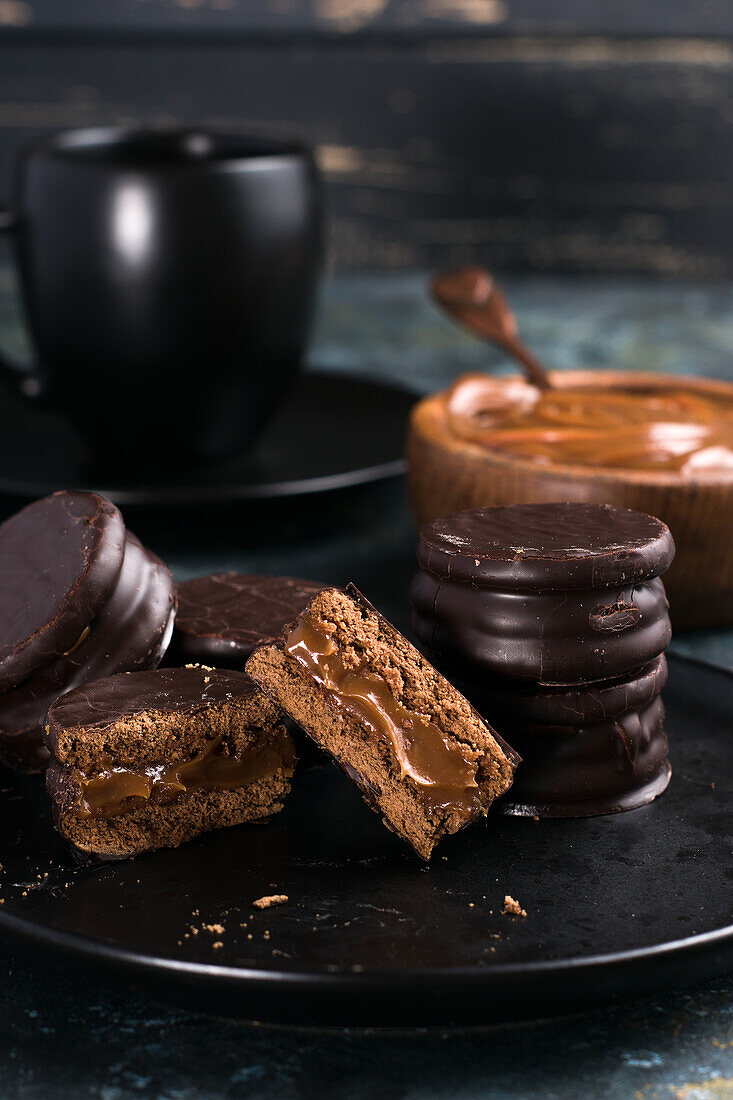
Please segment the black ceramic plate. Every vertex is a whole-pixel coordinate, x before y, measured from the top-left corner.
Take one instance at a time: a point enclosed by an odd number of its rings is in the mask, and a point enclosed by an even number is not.
[[[142,469],[132,478],[127,470],[123,478],[90,464],[72,427],[57,415],[21,401],[3,388],[0,392],[0,493],[20,499],[41,497],[58,489],[85,488],[102,491],[120,505],[154,506],[158,508],[275,499],[327,491],[381,480],[404,472],[403,449],[407,413],[417,397],[397,387],[330,374],[307,373],[301,377],[248,456],[196,469]],[[140,454],[144,457],[145,443],[141,439]]]
[[[208,836],[184,848],[96,869],[74,869],[50,824],[41,782],[4,775],[0,797],[0,931],[24,936],[36,960],[58,961],[95,980],[114,975],[201,1010],[253,1019],[312,1023],[416,1025],[507,1021],[573,1010],[706,978],[733,965],[732,883],[733,805],[733,676],[675,657],[666,694],[675,773],[668,792],[651,806],[616,816],[568,822],[496,817],[443,843],[429,868],[416,861],[361,802],[352,785],[329,764],[303,771],[287,809],[267,826],[247,826]],[[288,894],[287,904],[261,912],[251,908],[255,898],[276,893]],[[526,920],[501,914],[507,892],[527,908]]]

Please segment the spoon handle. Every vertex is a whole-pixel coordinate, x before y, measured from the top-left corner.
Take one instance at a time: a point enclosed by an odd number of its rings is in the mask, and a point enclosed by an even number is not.
[[[552,385],[546,370],[518,338],[516,319],[500,288],[488,271],[478,266],[469,266],[439,273],[432,279],[431,290],[433,298],[454,320],[503,349],[520,364],[528,381],[538,389],[550,389]]]
[[[540,389],[552,389],[552,383],[546,370],[523,343],[517,341],[505,341],[501,344],[507,352],[511,356],[523,366],[528,382]]]

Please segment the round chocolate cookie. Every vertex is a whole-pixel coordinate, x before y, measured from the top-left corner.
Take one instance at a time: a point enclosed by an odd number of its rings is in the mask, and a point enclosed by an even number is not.
[[[49,751],[55,757],[63,756],[79,766],[88,766],[99,745],[93,746],[90,739],[80,739],[73,737],[77,730],[105,730],[126,717],[149,715],[152,721],[154,716],[172,712],[176,714],[205,714],[208,708],[237,699],[249,699],[259,694],[260,688],[244,673],[209,669],[204,667],[189,666],[184,668],[168,668],[126,673],[91,681],[83,692],[75,691],[59,698],[49,710],[47,727],[44,736]],[[146,762],[153,749],[151,739],[145,736],[145,725],[134,730],[137,752]],[[180,747],[166,729],[162,747],[167,751],[177,751]],[[216,733],[210,728],[200,733],[204,739],[213,737]],[[105,762],[103,756],[92,770],[103,771]],[[272,703],[268,708],[280,719],[280,714]]]
[[[671,777],[671,767],[667,759],[668,744],[664,726],[664,706],[661,698],[656,696],[652,701],[598,721],[583,721],[563,727],[522,726],[493,717],[499,733],[510,737],[522,760],[509,795],[497,806],[503,813],[568,818],[614,813],[646,805],[665,790]]]
[[[668,527],[655,516],[606,504],[553,502],[506,505],[460,512],[434,520],[422,529],[417,553],[421,566],[441,577],[449,571],[452,579],[482,585],[539,591],[612,587],[621,582],[632,585],[664,573],[674,558],[674,544]]]
[[[27,506],[0,526],[0,692],[16,687],[38,668],[72,650],[87,626],[99,613],[117,582],[122,567],[125,543],[125,528],[121,514],[111,502],[92,492],[59,492]]]
[[[45,777],[55,825],[76,856],[85,862],[125,859],[156,848],[175,847],[212,829],[266,819],[283,808],[295,766],[295,752],[278,707],[242,672],[191,667],[126,673],[105,677],[64,695],[50,707],[44,737],[51,760]]]
[[[322,583],[287,577],[227,573],[197,577],[177,585],[178,606],[173,639],[167,664],[197,662],[219,667],[242,669],[247,658],[257,646],[278,640],[285,626],[297,617],[314,595],[325,587]]]
[[[514,728],[547,730],[551,729],[566,730],[570,727],[607,720],[630,710],[646,707],[661,693],[667,681],[668,671],[666,656],[662,654],[651,663],[631,675],[572,687],[548,687],[521,683],[505,678],[478,677],[474,682],[456,679],[456,683],[479,710],[497,722],[510,723]]]
[[[0,752],[11,763],[26,770],[37,770],[47,763],[47,753],[42,744],[42,728],[49,706],[62,695],[83,684],[115,673],[156,668],[166,649],[172,632],[175,606],[175,589],[170,571],[157,556],[142,546],[136,536],[127,532],[124,559],[116,584],[107,601],[68,653],[43,665],[20,685],[0,696]]]
[[[632,808],[648,803],[666,788],[670,777],[662,700],[659,696],[667,679],[667,661],[664,654],[632,676],[570,688],[542,688],[485,677],[459,686],[476,707],[522,756],[512,789],[496,808],[508,813],[556,817],[593,816]]]
[[[569,503],[543,503],[506,506],[462,512],[433,521],[422,529],[416,551],[420,568],[411,586],[415,633],[432,651],[472,678],[479,674],[501,675],[540,684],[573,685],[626,675],[655,659],[667,647],[671,634],[666,596],[659,576],[671,563],[675,547],[668,527],[655,517],[608,505]]]

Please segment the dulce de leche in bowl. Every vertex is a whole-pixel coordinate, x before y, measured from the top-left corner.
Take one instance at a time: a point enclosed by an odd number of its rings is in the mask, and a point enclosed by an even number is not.
[[[670,526],[678,549],[676,559],[665,580],[675,627],[725,625],[733,623],[733,384],[723,381],[647,373],[612,371],[564,371],[551,374],[552,389],[541,390],[517,376],[464,375],[445,391],[425,397],[413,408],[408,432],[409,490],[416,522],[420,526],[438,516],[470,508],[521,502],[558,501],[591,501],[619,505],[656,515]]]

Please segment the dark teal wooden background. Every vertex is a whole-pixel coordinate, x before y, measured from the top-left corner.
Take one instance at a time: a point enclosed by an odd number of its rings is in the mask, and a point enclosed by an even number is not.
[[[10,192],[14,159],[21,144],[56,128],[91,124],[200,125],[236,128],[256,126],[301,134],[316,144],[328,185],[332,260],[340,268],[428,266],[473,257],[504,268],[658,273],[717,278],[733,273],[733,6],[726,0],[360,0],[0,0],[0,198]]]

